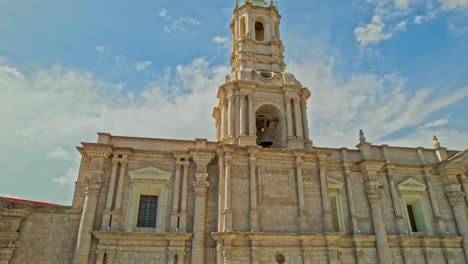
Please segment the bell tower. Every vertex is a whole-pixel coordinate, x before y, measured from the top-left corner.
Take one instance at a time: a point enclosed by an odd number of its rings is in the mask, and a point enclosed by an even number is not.
[[[307,100],[310,96],[310,91],[297,81],[293,74],[285,72],[284,53],[284,47],[281,40],[280,31],[281,17],[277,8],[271,0],[267,3],[263,0],[245,0],[241,6],[236,2],[230,27],[232,32],[232,41],[231,72],[226,78],[226,82],[219,87],[218,94],[219,103],[212,113],[216,121],[217,141],[224,143],[242,146],[257,145],[267,148],[294,149],[309,149],[313,146],[309,136],[307,116]]]

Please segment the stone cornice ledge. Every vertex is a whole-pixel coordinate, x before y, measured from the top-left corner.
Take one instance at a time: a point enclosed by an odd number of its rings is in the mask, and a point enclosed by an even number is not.
[[[110,232],[94,231],[93,234],[97,239],[104,240],[136,240],[134,239],[143,240],[149,240],[153,241],[157,240],[170,241],[189,241],[192,237],[192,233],[176,233],[178,234],[172,233],[142,233],[114,232]]]

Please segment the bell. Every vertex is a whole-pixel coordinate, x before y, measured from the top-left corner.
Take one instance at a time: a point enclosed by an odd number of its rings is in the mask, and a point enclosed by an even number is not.
[[[273,143],[270,139],[267,132],[265,132],[262,137],[260,141],[260,144],[258,144],[264,148],[267,148],[273,145]]]
[[[267,129],[268,127],[267,121],[265,118],[264,123],[264,131],[265,131],[259,141],[261,142],[258,144],[264,148],[267,148],[273,145],[273,143],[270,139],[268,135]]]

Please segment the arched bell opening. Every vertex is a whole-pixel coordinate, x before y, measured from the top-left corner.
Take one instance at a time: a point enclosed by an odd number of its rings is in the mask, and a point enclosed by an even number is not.
[[[265,39],[265,32],[264,23],[260,21],[256,21],[255,24],[255,39],[258,41],[264,41]]]
[[[271,105],[262,105],[256,112],[256,144],[265,148],[281,148],[286,147],[286,129],[284,116],[282,112],[275,106]]]

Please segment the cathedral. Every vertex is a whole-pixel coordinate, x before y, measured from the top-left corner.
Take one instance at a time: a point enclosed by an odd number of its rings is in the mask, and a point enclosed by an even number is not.
[[[262,0],[247,0],[243,3],[236,3],[231,24],[232,41],[231,71],[217,90],[218,103],[212,113],[216,126],[216,141],[141,138],[99,133],[97,142],[83,143],[77,150],[83,155],[71,207],[0,198],[0,264],[70,263],[125,264],[242,264],[383,263],[437,263],[462,264],[468,261],[468,150],[446,150],[434,136],[432,149],[376,145],[367,141],[363,131],[356,131],[356,148],[327,148],[314,145],[308,131],[307,102],[312,93],[286,70],[280,28],[281,16],[275,3]]]

